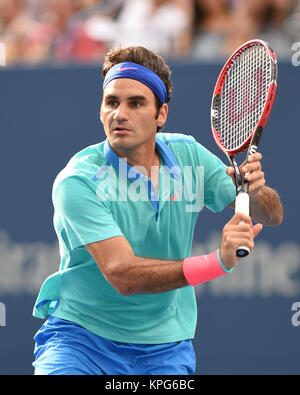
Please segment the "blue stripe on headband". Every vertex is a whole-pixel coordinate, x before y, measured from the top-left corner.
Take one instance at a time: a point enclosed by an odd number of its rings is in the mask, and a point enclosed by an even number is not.
[[[133,79],[139,81],[150,88],[157,96],[162,104],[167,101],[167,91],[165,86],[162,80],[158,76],[158,75],[149,69],[139,64],[134,63],[130,62],[124,62],[116,65],[111,68],[106,75],[103,85],[103,91],[108,83],[115,79],[122,78],[126,78]]]

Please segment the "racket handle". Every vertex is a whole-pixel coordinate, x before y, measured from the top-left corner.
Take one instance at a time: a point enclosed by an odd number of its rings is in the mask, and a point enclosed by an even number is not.
[[[236,197],[235,206],[235,213],[240,212],[246,215],[249,215],[249,197],[248,193],[244,192],[240,192]],[[249,248],[245,246],[239,246],[236,252],[236,255],[241,258],[244,257],[248,256],[250,252]],[[239,222],[243,224],[243,221]]]

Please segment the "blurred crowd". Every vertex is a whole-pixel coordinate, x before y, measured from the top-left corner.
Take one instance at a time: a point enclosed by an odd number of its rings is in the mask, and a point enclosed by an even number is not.
[[[5,61],[7,65],[20,64],[36,64],[54,62],[100,62],[108,48],[131,45],[143,45],[168,58],[190,57],[206,60],[227,56],[240,44],[255,37],[264,39],[270,42],[279,55],[288,56],[293,41],[300,41],[300,0],[0,0],[0,36],[1,50],[5,50]]]

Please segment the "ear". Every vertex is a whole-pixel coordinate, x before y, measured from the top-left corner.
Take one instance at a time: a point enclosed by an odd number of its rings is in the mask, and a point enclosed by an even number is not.
[[[160,127],[164,126],[164,125],[166,122],[168,114],[168,105],[165,103],[161,106],[157,120],[157,126]]]

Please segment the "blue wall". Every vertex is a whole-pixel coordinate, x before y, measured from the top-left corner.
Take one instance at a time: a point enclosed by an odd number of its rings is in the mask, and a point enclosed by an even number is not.
[[[2,70],[0,74],[1,180],[0,230],[0,302],[5,315],[0,322],[7,326],[0,326],[0,374],[32,374],[33,335],[43,322],[31,316],[32,308],[40,285],[47,275],[55,271],[59,264],[57,245],[52,223],[51,187],[56,175],[76,151],[105,139],[98,114],[101,97],[101,76],[99,67],[65,67],[66,68],[20,69]],[[275,373],[300,373],[300,318],[292,308],[300,299],[300,247],[298,201],[299,192],[297,171],[298,147],[300,143],[298,116],[299,108],[300,68],[282,62],[279,66],[279,84],[276,100],[260,146],[267,183],[279,191],[285,208],[285,219],[280,227],[266,227],[257,240],[255,251],[228,277],[196,288],[199,314],[195,344],[198,360],[197,373]],[[177,63],[172,65],[174,89],[166,130],[194,135],[202,144],[225,160],[223,155],[216,146],[211,135],[209,115],[211,95],[221,64],[210,65]],[[203,253],[216,247],[220,239],[220,231],[233,212],[226,208],[222,214],[214,215],[206,210],[200,213],[195,234],[194,252]]]

